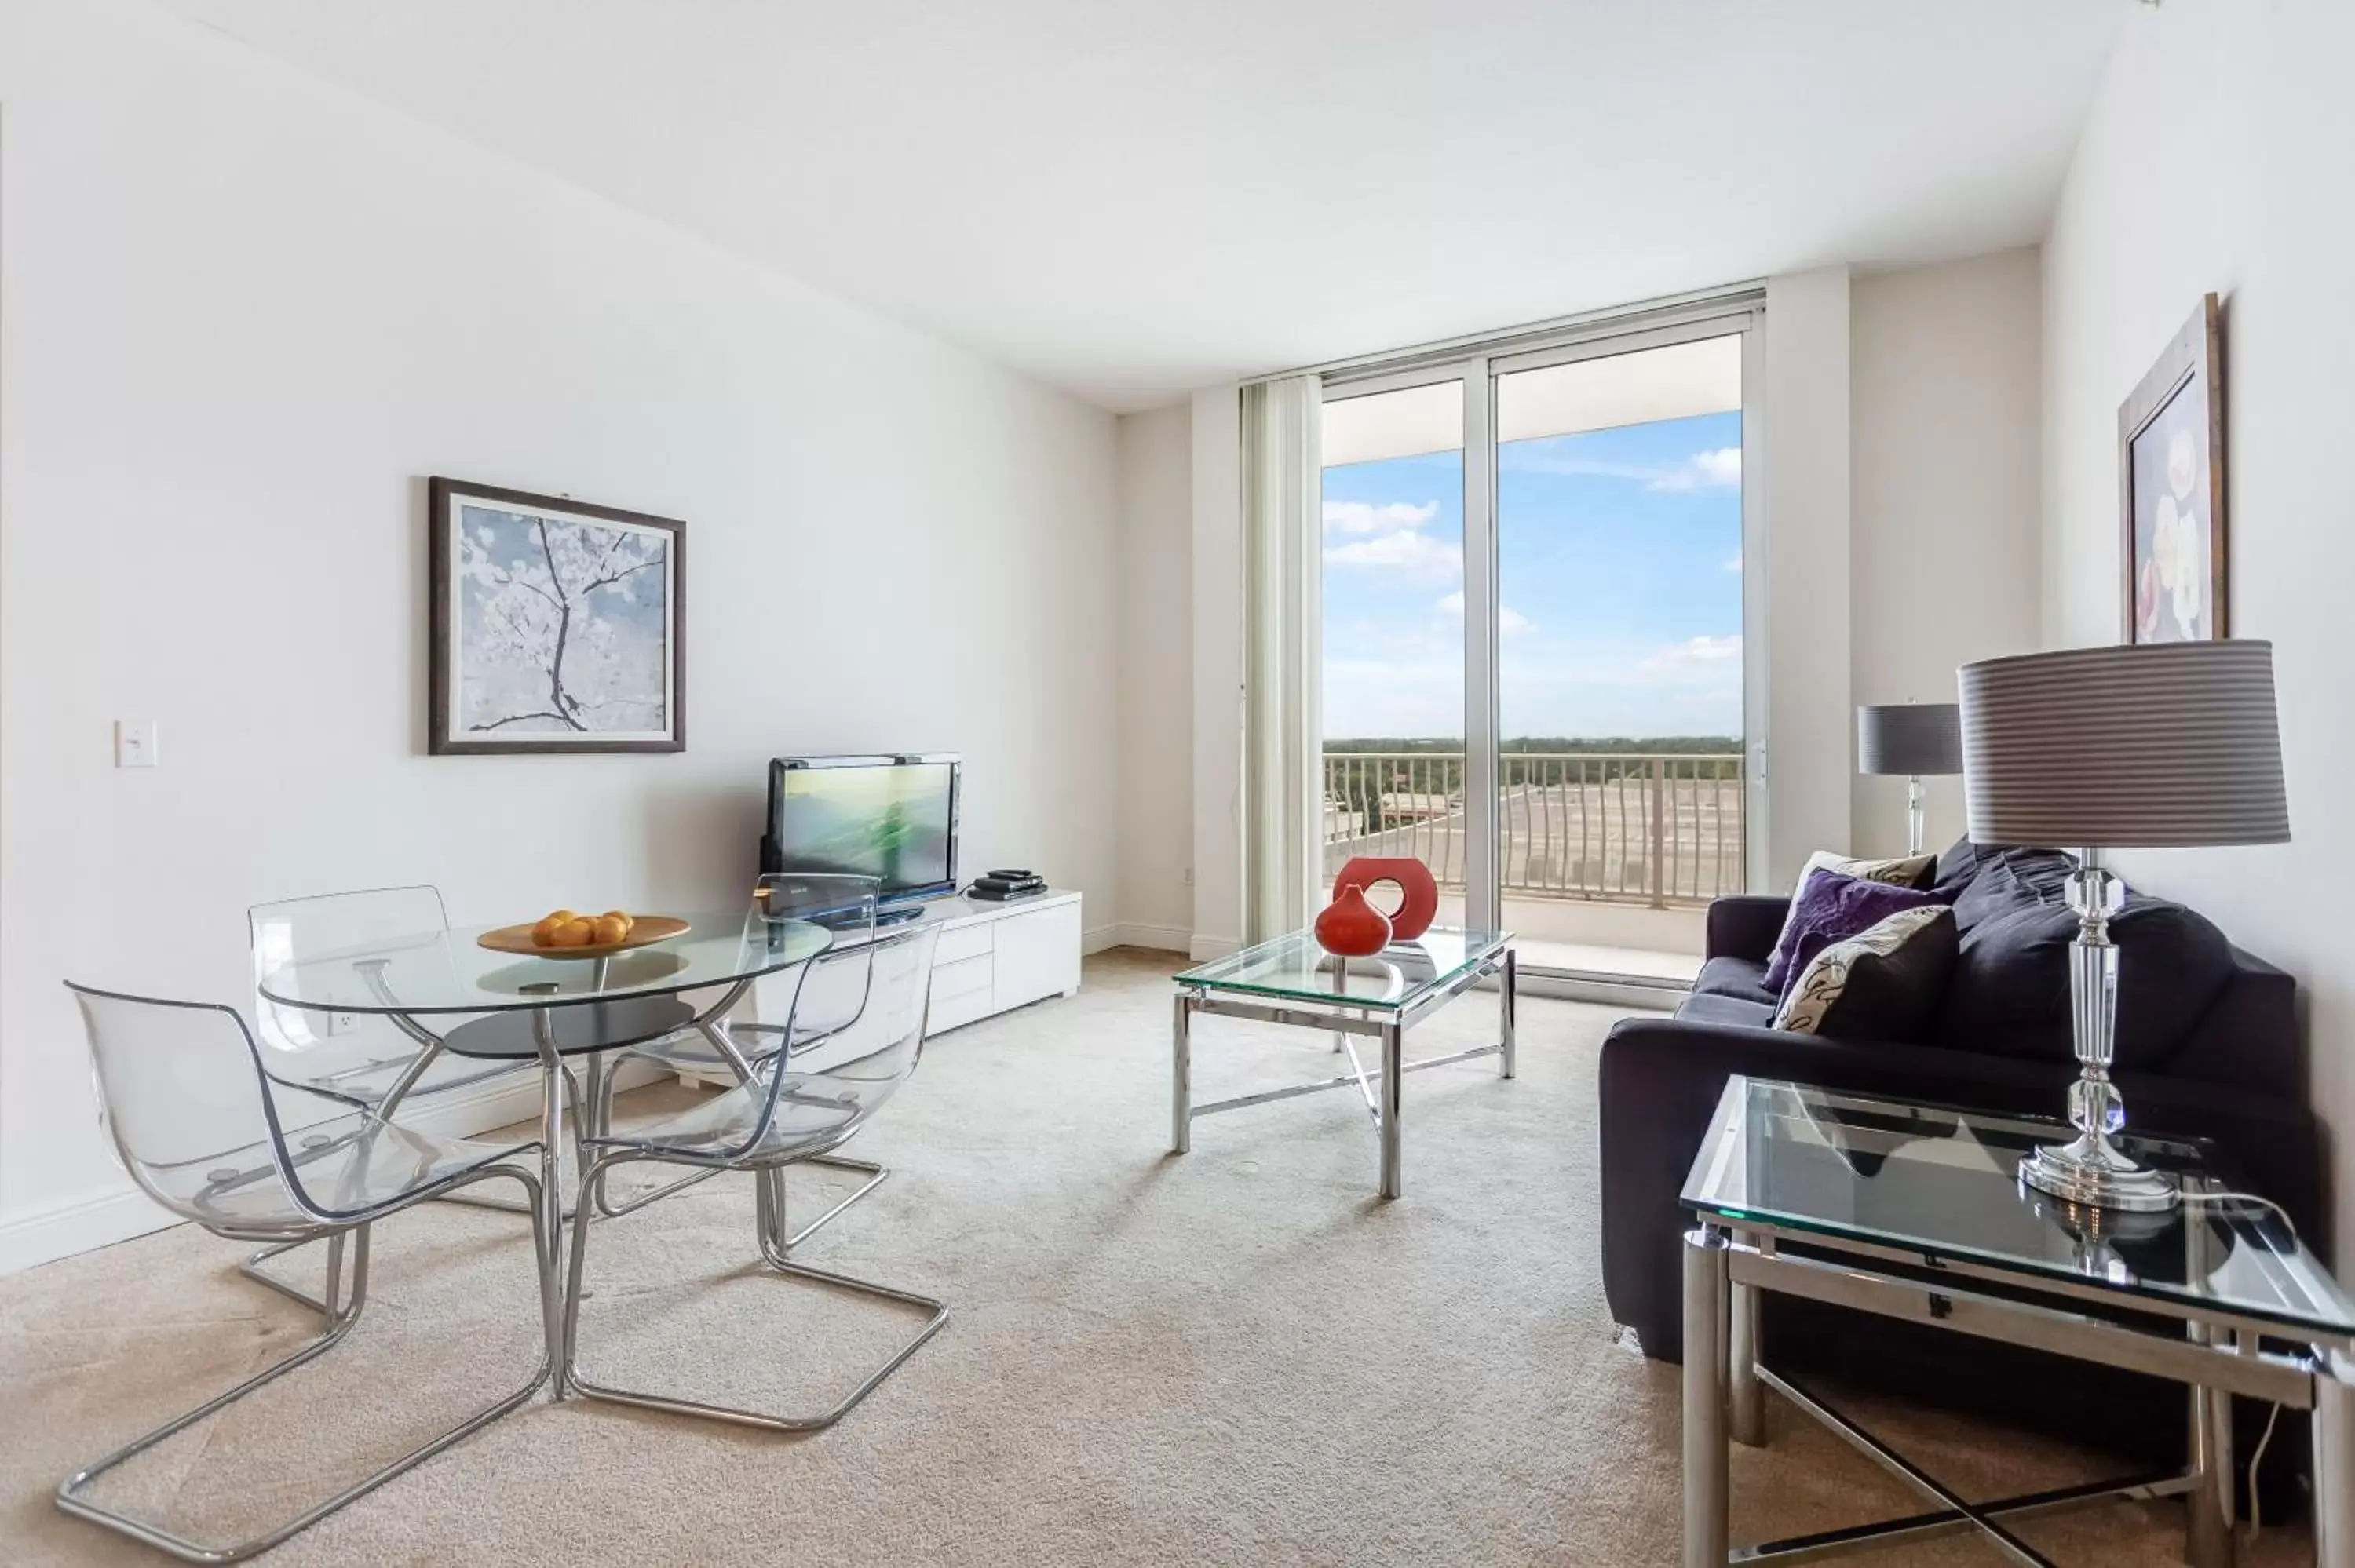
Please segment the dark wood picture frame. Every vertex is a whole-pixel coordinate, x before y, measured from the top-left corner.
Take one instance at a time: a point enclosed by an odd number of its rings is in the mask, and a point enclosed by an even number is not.
[[[428,746],[430,755],[487,755],[682,752],[686,747],[686,608],[685,524],[677,520],[551,496],[432,476],[427,482],[430,587]],[[453,602],[453,531],[461,502],[483,503],[500,510],[613,522],[666,533],[668,688],[666,699],[666,736],[599,739],[596,732],[532,731],[501,740],[454,736],[451,683],[457,606]],[[550,682],[560,692],[560,654]]]
[[[2229,637],[2229,592],[2225,425],[2226,386],[2220,299],[2210,291],[2119,409],[2122,604],[2121,641],[2140,641],[2135,451],[2137,440],[2196,382],[2204,389],[2207,403],[2203,436],[2209,532],[2210,639]]]

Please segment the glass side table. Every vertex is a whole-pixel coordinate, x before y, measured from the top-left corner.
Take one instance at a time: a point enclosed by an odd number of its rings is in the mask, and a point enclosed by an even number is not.
[[[2075,1208],[2020,1185],[2015,1167],[2032,1147],[2071,1136],[2061,1122],[1954,1109],[1736,1076],[1729,1081],[1680,1198],[1700,1223],[1685,1235],[1683,1412],[1684,1531],[1686,1568],[1823,1556],[1864,1543],[1976,1529],[2013,1563],[2051,1566],[2001,1521],[2122,1494],[2188,1497],[2187,1560],[2197,1568],[2230,1568],[2234,1501],[2230,1400],[2235,1393],[2312,1413],[2317,1556],[2323,1568],[2355,1568],[2355,1306],[2270,1206],[2247,1197],[2207,1143],[2127,1135],[2135,1157],[2179,1174],[2188,1198],[2178,1211],[2149,1216]],[[1853,1422],[1757,1362],[1758,1291],[1797,1296],[2173,1379],[2189,1388],[2191,1463],[2184,1474],[2062,1489],[1973,1504]],[[1770,1387],[1924,1494],[1934,1511],[1729,1552],[1727,1440],[1763,1442],[1763,1393]],[[2171,1325],[2155,1331],[2089,1313],[2120,1308]]]
[[[1357,1086],[1379,1133],[1381,1196],[1397,1199],[1402,1192],[1401,1081],[1404,1073],[1497,1054],[1502,1077],[1515,1076],[1516,968],[1511,933],[1433,927],[1412,941],[1394,943],[1378,956],[1346,959],[1325,953],[1309,932],[1293,933],[1178,973],[1173,1021],[1173,1152],[1184,1154],[1190,1149],[1190,1122],[1198,1117],[1348,1086]],[[1198,1012],[1327,1031],[1349,1058],[1351,1072],[1338,1076],[1198,1105],[1191,1098],[1191,1023]],[[1410,1062],[1403,1059],[1403,1038],[1410,1025],[1492,974],[1500,977],[1500,1039],[1494,1044]],[[1372,1036],[1382,1042],[1382,1065],[1370,1073],[1358,1056],[1352,1035]]]

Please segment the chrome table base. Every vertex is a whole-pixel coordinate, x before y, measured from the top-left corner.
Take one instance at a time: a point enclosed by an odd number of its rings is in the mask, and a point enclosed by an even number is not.
[[[1495,1055],[1500,1058],[1499,1075],[1509,1080],[1517,1075],[1517,960],[1509,947],[1488,961],[1473,967],[1445,987],[1432,991],[1401,1014],[1352,1006],[1341,999],[1311,1006],[1260,1002],[1182,984],[1172,1004],[1172,1153],[1190,1151],[1192,1120],[1201,1117],[1346,1086],[1358,1087],[1378,1134],[1380,1161],[1379,1193],[1387,1200],[1402,1196],[1402,1078],[1406,1073]],[[1201,1012],[1317,1029],[1333,1033],[1337,1051],[1347,1050],[1352,1071],[1328,1078],[1199,1104],[1192,1099],[1191,1021]],[[1404,1060],[1404,1036],[1411,1024],[1486,978],[1499,979],[1499,1042],[1495,1044],[1412,1061]],[[1353,1034],[1376,1037],[1383,1046],[1381,1066],[1369,1071],[1348,1041]]]
[[[1918,1278],[1921,1257],[1874,1247],[1839,1246],[1838,1262],[1781,1253],[1782,1234],[1767,1224],[1739,1233],[1708,1223],[1685,1234],[1683,1409],[1685,1568],[1766,1562],[1789,1563],[1954,1531],[1977,1531],[2009,1563],[2053,1568],[2003,1521],[2115,1498],[2187,1498],[2186,1561],[2195,1568],[2231,1568],[2235,1492],[2230,1402],[2235,1394],[2313,1412],[2317,1561],[2321,1568],[2355,1568],[2355,1372],[2340,1345],[2318,1346],[2306,1356],[2285,1356],[2259,1348],[2279,1328],[2152,1303],[2152,1309],[2184,1316],[2183,1339],[2115,1323],[2073,1309],[2082,1292],[2054,1282],[2051,1304],[1969,1289],[1976,1280],[2019,1289],[2017,1276],[1947,1262],[1955,1286]],[[2185,1472],[2057,1489],[1973,1504],[1831,1406],[1757,1362],[1756,1311],[1766,1290],[2046,1350],[2185,1383],[2191,1464]],[[1740,1548],[1729,1545],[1729,1439],[1753,1446],[1764,1441],[1763,1393],[1771,1388],[1935,1504],[1930,1512]],[[1821,1248],[1825,1237],[1790,1237]]]

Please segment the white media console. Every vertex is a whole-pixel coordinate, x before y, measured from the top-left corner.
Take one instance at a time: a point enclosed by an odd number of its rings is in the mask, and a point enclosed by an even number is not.
[[[1051,890],[1007,903],[954,896],[929,902],[924,917],[941,927],[933,960],[927,1025],[927,1037],[1050,997],[1075,995],[1080,986],[1082,940],[1082,895],[1076,891]]]
[[[929,1037],[1051,997],[1075,995],[1080,986],[1082,941],[1082,894],[1052,889],[1026,898],[999,902],[953,895],[926,901],[921,918],[940,927],[932,975],[926,1033]],[[745,1016],[767,1022],[782,1022],[791,994],[791,978],[773,975],[756,982]],[[728,1075],[682,1072],[680,1081],[726,1086],[735,1081]]]

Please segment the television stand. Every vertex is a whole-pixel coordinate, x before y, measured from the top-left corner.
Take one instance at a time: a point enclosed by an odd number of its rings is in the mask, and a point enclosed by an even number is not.
[[[877,911],[878,927],[924,918],[940,926],[931,980],[926,1022],[927,1038],[1043,1000],[1076,995],[1081,982],[1082,895],[1078,891],[1051,889],[1021,899],[996,902],[951,895]],[[794,975],[768,976],[756,982],[741,1018],[773,1023],[782,1022],[793,1001]],[[733,1086],[734,1077],[716,1068],[709,1073],[681,1072],[682,1083]]]

